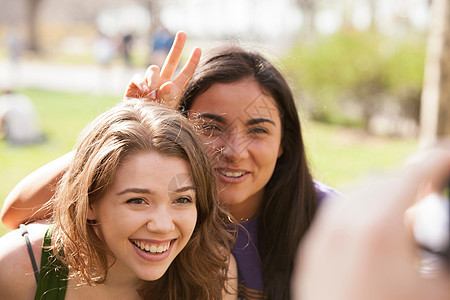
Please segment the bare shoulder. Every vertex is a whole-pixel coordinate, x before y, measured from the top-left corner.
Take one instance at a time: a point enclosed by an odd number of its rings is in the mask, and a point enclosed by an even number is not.
[[[33,299],[37,284],[35,280],[33,269],[26,245],[25,239],[20,229],[17,229],[9,232],[0,238],[0,299]],[[41,255],[41,247],[43,238],[48,225],[34,224],[26,226],[37,264],[39,268]]]
[[[227,275],[228,279],[226,285],[226,291],[223,291],[222,299],[227,300],[233,300],[237,299],[238,285],[237,279],[238,275],[237,264],[235,259],[233,255],[231,254],[230,253],[229,262],[229,263]]]

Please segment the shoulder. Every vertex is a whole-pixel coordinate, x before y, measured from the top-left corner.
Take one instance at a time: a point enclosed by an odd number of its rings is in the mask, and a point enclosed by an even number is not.
[[[229,258],[229,263],[228,267],[227,276],[226,290],[223,291],[223,298],[221,299],[232,300],[237,299],[238,285],[238,273],[237,264],[235,259],[233,255],[231,254]]]
[[[316,190],[317,200],[320,206],[324,200],[325,201],[329,201],[329,199],[338,198],[336,197],[341,197],[342,195],[340,192],[333,188],[319,181],[315,180],[313,180],[315,189]]]
[[[31,262],[24,237],[23,237],[20,229],[16,229],[6,234],[0,238],[0,299],[33,299],[36,288],[36,283]],[[30,240],[37,263],[39,265],[41,254],[41,247],[44,234],[48,227],[47,225],[27,225]]]

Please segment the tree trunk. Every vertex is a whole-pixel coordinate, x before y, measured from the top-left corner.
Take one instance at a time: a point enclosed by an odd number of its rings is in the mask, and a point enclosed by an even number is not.
[[[42,1],[40,0],[27,0],[26,9],[26,20],[27,42],[27,49],[33,52],[38,53],[40,49],[39,45],[38,30],[38,15],[39,7]]]
[[[427,46],[427,52],[426,56],[424,82],[421,103],[421,123],[420,140],[421,146],[426,146],[436,141],[437,139],[450,134],[450,0],[433,0],[432,5],[432,19]]]
[[[354,9],[354,5],[353,1],[349,0],[341,0],[341,9],[342,25],[342,29],[345,31],[349,31],[353,30],[353,26],[352,17]]]
[[[377,23],[376,25],[377,19],[377,1],[375,0],[369,0],[368,3],[369,8],[370,12],[370,30],[372,31],[376,31]]]
[[[303,26],[302,30],[305,36],[311,36],[315,34],[315,26],[314,21],[315,23],[316,8],[316,4],[315,0],[297,0],[296,2],[297,4],[300,8],[302,12],[304,20]]]

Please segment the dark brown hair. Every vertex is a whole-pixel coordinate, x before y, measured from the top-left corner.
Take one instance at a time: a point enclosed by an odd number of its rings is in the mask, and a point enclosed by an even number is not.
[[[231,83],[248,78],[254,79],[259,85],[263,92],[270,94],[276,102],[282,123],[282,144],[283,153],[277,161],[274,172],[271,178],[265,187],[258,228],[259,252],[262,262],[262,267],[265,295],[270,299],[290,299],[290,286],[293,263],[298,245],[301,239],[311,223],[317,207],[316,195],[313,180],[308,167],[302,136],[300,121],[292,92],[288,84],[280,72],[266,59],[256,52],[248,51],[236,46],[217,48],[204,58],[187,87],[181,100],[180,110],[187,114],[195,99],[216,83]]]

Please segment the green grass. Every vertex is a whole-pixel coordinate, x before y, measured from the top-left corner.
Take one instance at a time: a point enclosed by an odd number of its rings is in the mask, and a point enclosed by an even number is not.
[[[70,94],[54,92],[49,92],[37,90],[26,90],[22,92],[31,98],[37,109],[41,125],[47,138],[47,142],[42,144],[32,146],[18,147],[12,146],[4,140],[0,140],[0,204],[2,204],[10,190],[25,176],[34,170],[48,162],[68,152],[72,149],[78,135],[83,127],[96,116],[107,109],[111,107],[121,99],[109,96],[96,96],[85,94]],[[7,232],[6,228],[0,223],[0,236]]]
[[[93,118],[119,101],[117,97],[82,94],[71,94],[33,90],[26,90],[22,92],[29,96],[36,106],[43,129],[48,139],[47,143],[26,147],[14,147],[0,139],[0,204],[2,204],[5,198],[12,188],[25,176],[39,167],[71,150],[80,131]],[[339,189],[354,181],[361,176],[370,172],[389,169],[398,166],[405,158],[416,149],[416,140],[399,140],[370,137],[355,129],[350,129],[312,122],[304,122],[304,135],[311,166],[316,177],[326,183]],[[7,232],[7,228],[0,224],[0,236]]]
[[[321,181],[339,189],[345,189],[361,179],[392,170],[401,167],[407,157],[415,152],[418,144],[416,139],[399,139],[369,136],[360,129],[340,127],[315,122],[305,124],[303,129],[305,142],[309,160],[314,176]]]

